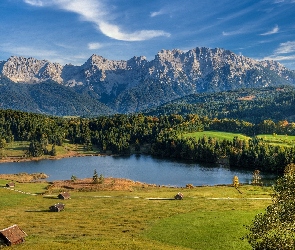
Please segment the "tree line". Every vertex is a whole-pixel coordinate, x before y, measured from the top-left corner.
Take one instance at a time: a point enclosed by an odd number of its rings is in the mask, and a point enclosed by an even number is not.
[[[110,152],[114,154],[131,154],[131,147],[136,152],[141,152],[142,147],[148,145],[149,153],[154,156],[165,157],[203,162],[217,162],[223,158],[228,159],[230,167],[253,169],[257,169],[270,172],[282,172],[286,165],[295,162],[295,151],[294,147],[273,146],[255,136],[259,134],[278,134],[295,135],[295,123],[290,123],[286,120],[275,122],[271,120],[264,120],[257,124],[240,120],[226,118],[222,119],[203,117],[193,114],[183,116],[177,115],[148,116],[141,114],[104,116],[93,118],[72,117],[68,118],[42,115],[11,110],[0,110],[0,147],[5,147],[5,143],[13,141],[29,141],[30,145],[27,151],[28,156],[39,156],[43,154],[55,155],[55,145],[61,146],[66,140],[74,144],[80,144],[91,151],[93,145],[102,152]],[[216,138],[204,137],[199,139],[181,136],[186,132],[213,130],[241,133],[250,136],[251,140],[242,140],[238,138],[231,140],[216,140]],[[46,149],[48,144],[53,145],[51,150]]]
[[[295,89],[291,86],[282,86],[278,87],[250,88],[244,89],[240,89],[221,92],[209,93],[199,93],[186,96],[163,105],[146,111],[146,115],[154,115],[177,114],[185,115],[190,114],[197,114],[201,116],[207,116],[211,118],[217,118],[222,119],[224,118],[245,120],[254,123],[259,123],[264,120],[271,119],[276,122],[286,118],[294,120],[293,112],[295,105]]]

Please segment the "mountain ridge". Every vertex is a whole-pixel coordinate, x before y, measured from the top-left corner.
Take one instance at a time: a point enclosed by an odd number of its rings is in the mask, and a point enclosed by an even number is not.
[[[243,88],[254,88],[284,85],[295,86],[295,72],[274,61],[258,61],[241,55],[237,55],[228,50],[217,48],[213,49],[202,47],[198,47],[185,52],[178,49],[170,50],[161,50],[155,55],[154,59],[149,61],[143,56],[135,56],[127,60],[110,60],[94,54],[81,66],[77,66],[69,64],[63,65],[39,59],[12,56],[8,60],[0,62],[0,77],[6,77],[15,83],[24,84],[38,84],[50,80],[70,89],[80,95],[88,96],[118,113],[126,113],[139,112],[145,109],[158,106],[173,100],[190,94],[233,90]]]

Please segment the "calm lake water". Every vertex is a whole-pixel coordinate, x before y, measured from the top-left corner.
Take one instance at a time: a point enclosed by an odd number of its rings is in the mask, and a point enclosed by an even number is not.
[[[252,178],[252,171],[242,171],[232,170],[221,165],[180,162],[154,158],[150,156],[140,155],[141,156],[132,155],[127,157],[101,156],[94,156],[67,158],[56,160],[47,160],[27,162],[11,163],[0,163],[0,174],[8,174],[24,172],[29,173],[34,173],[41,172],[49,175],[48,181],[57,180],[69,180],[73,174],[78,178],[91,178],[96,168],[98,175],[102,174],[105,177],[125,178],[146,183],[161,185],[166,185],[182,187],[189,183],[195,186],[204,185],[231,184],[234,176],[238,176],[240,183],[250,183]],[[275,177],[271,176],[262,175],[262,179],[266,181]]]

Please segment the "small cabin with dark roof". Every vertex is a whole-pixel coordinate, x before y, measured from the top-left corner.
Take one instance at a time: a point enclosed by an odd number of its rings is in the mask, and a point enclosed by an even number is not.
[[[11,183],[7,183],[6,186],[7,187],[15,187],[15,183],[13,182],[9,182]]]
[[[7,228],[0,230],[0,247],[1,245],[5,245],[9,246],[19,244],[25,241],[25,237],[28,235],[16,225],[14,225]]]
[[[70,194],[67,192],[63,192],[59,194],[58,197],[60,199],[64,199],[62,200],[69,199],[70,199]]]
[[[65,205],[61,203],[58,203],[54,205],[49,207],[49,210],[52,212],[59,212],[63,210],[64,210]]]
[[[174,198],[177,200],[182,200],[183,198],[183,194],[179,192],[179,193],[176,194]]]

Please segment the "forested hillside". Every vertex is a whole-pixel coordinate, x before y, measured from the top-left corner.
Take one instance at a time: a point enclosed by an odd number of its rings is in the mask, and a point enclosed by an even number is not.
[[[75,92],[71,89],[50,80],[37,84],[25,84],[15,83],[4,77],[0,78],[0,108],[5,109],[21,110],[21,111],[38,113],[50,115],[69,116],[88,116],[107,115],[114,114],[114,111],[110,108],[88,95]]]
[[[230,166],[245,169],[257,169],[269,172],[282,172],[287,164],[295,162],[295,149],[293,145],[282,146],[269,144],[262,138],[255,137],[259,134],[272,134],[295,135],[295,124],[284,121],[275,122],[271,120],[265,120],[257,124],[235,119],[212,119],[195,115],[191,115],[145,116],[141,114],[133,115],[116,115],[109,117],[85,118],[65,118],[48,116],[3,109],[0,113],[0,148],[4,148],[7,142],[14,141],[29,141],[30,145],[26,152],[27,157],[33,157],[45,154],[55,155],[54,145],[62,145],[66,140],[74,144],[80,144],[90,150],[94,145],[103,153],[122,154],[141,153],[143,148],[148,149],[147,153],[155,156],[202,162],[217,162],[222,158],[228,158]],[[205,131],[214,130],[246,134],[252,139],[242,140],[236,137],[232,140],[218,140],[213,137],[204,137],[197,139],[185,136],[188,132]],[[48,144],[53,147],[48,150]]]
[[[280,87],[257,88],[249,89],[245,89],[215,93],[193,94],[170,102],[155,109],[148,110],[144,112],[147,115],[161,115],[178,114],[182,115],[193,114],[197,114],[201,116],[207,116],[211,118],[227,118],[240,119],[255,123],[258,123],[264,120],[269,119],[276,121],[284,120],[295,121],[295,117],[294,113],[295,107],[295,89],[290,86],[282,86]]]

